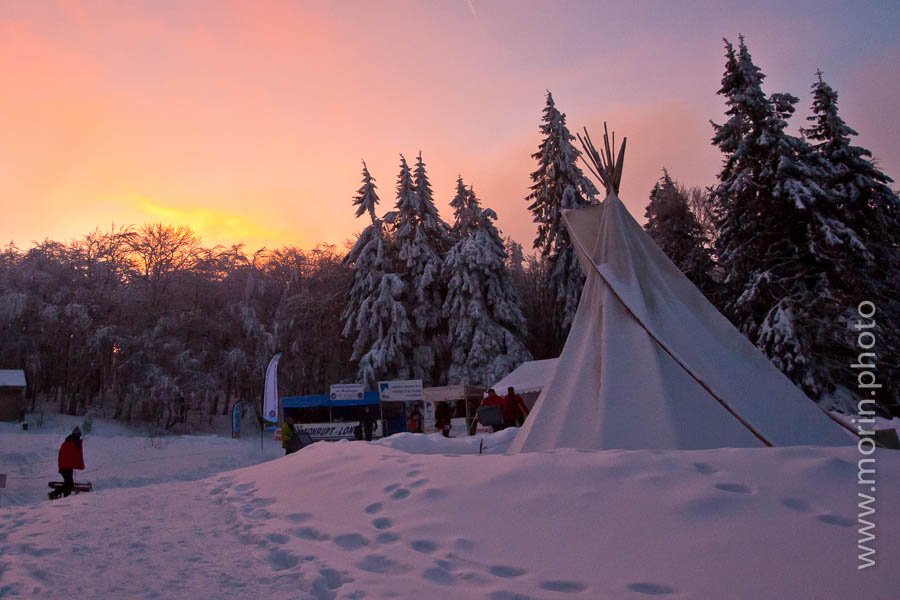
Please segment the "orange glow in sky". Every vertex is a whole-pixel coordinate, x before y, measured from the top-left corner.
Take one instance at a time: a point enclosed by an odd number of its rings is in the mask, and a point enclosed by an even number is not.
[[[803,124],[817,67],[839,93],[842,116],[862,134],[855,142],[872,150],[887,174],[900,178],[900,129],[897,118],[898,11],[861,4],[816,11],[813,3],[791,5],[734,3],[694,9],[680,3],[532,2],[457,0],[426,2],[83,2],[79,1],[0,3],[0,203],[0,245],[13,241],[22,249],[45,237],[64,242],[98,228],[158,221],[192,225],[209,245],[245,242],[249,250],[292,244],[307,248],[321,241],[340,245],[367,224],[355,219],[351,199],[359,185],[363,157],[377,180],[384,213],[392,208],[400,153],[412,160],[422,150],[442,216],[447,220],[458,174],[498,213],[501,228],[529,248],[536,233],[525,203],[546,90],[551,90],[573,133],[583,126],[598,132],[604,121],[629,140],[621,195],[635,216],[641,218],[649,191],[664,165],[682,184],[712,185],[721,157],[711,145],[709,120],[722,121],[724,106],[716,95],[724,64],[722,38],[744,34],[756,62],[767,75],[766,92],[789,91],[801,99],[792,130]]]

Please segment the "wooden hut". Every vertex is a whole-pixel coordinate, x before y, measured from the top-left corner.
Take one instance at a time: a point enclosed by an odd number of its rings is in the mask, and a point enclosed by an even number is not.
[[[24,405],[24,397],[26,385],[25,375],[23,370],[0,370],[0,421],[7,421],[14,422],[20,420],[22,408]]]

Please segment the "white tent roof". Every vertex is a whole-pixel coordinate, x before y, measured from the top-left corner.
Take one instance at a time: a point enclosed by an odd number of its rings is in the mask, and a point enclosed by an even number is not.
[[[26,382],[25,375],[23,370],[0,370],[0,387],[26,387]]]
[[[540,392],[552,376],[559,358],[548,359],[524,362],[505,377],[491,386],[499,394],[504,394],[509,387],[514,387],[517,393]]]
[[[774,445],[838,445],[852,443],[852,437],[811,401],[705,299],[702,294],[655,245],[613,192],[602,205],[564,211],[565,221],[587,277],[578,310],[556,370],[539,397],[531,415],[510,446],[510,451],[537,451],[563,447],[598,449],[688,449]]]

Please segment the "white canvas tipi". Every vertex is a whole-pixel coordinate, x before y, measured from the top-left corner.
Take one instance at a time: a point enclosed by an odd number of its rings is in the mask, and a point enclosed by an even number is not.
[[[609,141],[605,135],[605,154],[598,154],[588,138],[583,144],[596,169],[594,173],[607,188],[607,197],[601,205],[564,211],[565,222],[587,278],[575,318],[553,377],[543,389],[527,421],[511,444],[509,452],[541,451],[557,448],[611,449],[694,449],[778,445],[840,445],[853,443],[853,437],[809,399],[705,299],[703,295],[658,248],[617,197],[625,142],[616,161],[611,160]]]

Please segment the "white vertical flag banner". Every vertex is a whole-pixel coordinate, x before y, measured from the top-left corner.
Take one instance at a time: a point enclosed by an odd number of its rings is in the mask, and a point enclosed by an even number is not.
[[[263,420],[273,423],[277,423],[278,419],[278,400],[277,377],[277,364],[282,353],[278,352],[270,361],[267,368],[265,378],[264,397]]]

